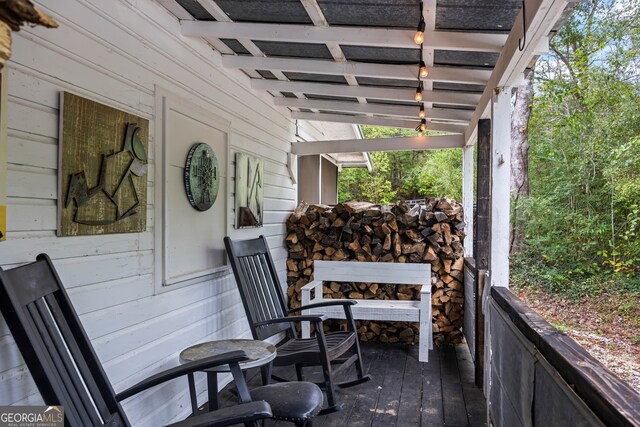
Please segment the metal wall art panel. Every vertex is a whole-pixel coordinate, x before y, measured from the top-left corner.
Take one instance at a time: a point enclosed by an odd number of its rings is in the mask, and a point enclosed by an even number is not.
[[[148,139],[148,120],[102,104],[63,91],[61,98],[58,192],[58,236],[89,235],[130,232],[142,232],[146,230],[147,205]]]
[[[235,160],[236,160],[235,189],[235,215],[236,219],[235,224],[237,228],[261,227],[263,224],[263,213],[264,195],[263,160],[259,158],[242,153],[236,153]]]
[[[212,148],[206,143],[195,143],[190,150],[186,162],[184,176],[185,188],[189,202],[196,209],[200,211],[206,211],[212,207],[218,195],[220,180],[220,173],[216,155]]]

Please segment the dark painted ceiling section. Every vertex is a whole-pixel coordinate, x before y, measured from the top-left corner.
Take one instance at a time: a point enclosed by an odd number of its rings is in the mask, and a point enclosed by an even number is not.
[[[485,87],[484,85],[464,84],[457,83],[437,82],[433,82],[433,89],[436,90],[459,91],[464,92],[471,92],[482,93]]]
[[[234,39],[220,39],[223,43],[229,47],[232,51],[239,55],[250,55],[250,53],[238,40]]]
[[[286,57],[307,58],[332,60],[333,58],[329,50],[325,44],[295,43],[277,42],[259,41],[255,41],[256,46],[269,57]]]
[[[297,0],[216,0],[217,5],[228,15],[231,20],[238,22],[254,22],[300,24],[313,24],[301,3]]]
[[[474,111],[476,107],[462,105],[444,104],[433,104],[433,108],[449,109],[456,110],[463,110]]]
[[[274,74],[270,71],[266,70],[256,70],[257,73],[261,75],[264,79],[271,80],[277,80],[277,79]]]
[[[421,104],[414,101],[400,101],[394,100],[376,99],[368,98],[366,99],[368,103],[377,104],[393,105],[406,106],[413,106],[419,109],[419,107]]]
[[[481,32],[508,32],[511,28],[516,17],[522,6],[522,0],[438,0],[436,10],[436,30],[448,30]]]
[[[373,47],[360,46],[344,45],[341,48],[347,60],[351,61],[372,63],[395,64],[418,64],[420,57],[420,49],[393,48]]]
[[[366,117],[366,115],[354,113],[345,112],[341,113],[336,113],[335,111],[329,110],[317,110],[321,113],[326,114],[334,114],[337,116],[345,116],[362,117]]]
[[[449,66],[455,66],[475,68],[485,68],[492,69],[495,65],[499,56],[499,53],[487,52],[471,52],[461,51],[439,50],[434,50],[434,65]]]
[[[285,72],[283,73],[289,80],[296,81],[314,82],[329,83],[342,83],[346,85],[347,83],[346,79],[341,75],[335,75],[315,74],[292,72]]]
[[[197,0],[175,0],[181,6],[188,12],[197,20],[210,21],[215,19],[199,4]]]
[[[406,87],[417,88],[417,80],[411,80],[389,79],[380,78],[362,77],[356,77],[358,84],[362,86],[371,86],[394,87]]]
[[[349,101],[357,103],[358,102],[357,98],[349,97],[330,96],[318,94],[305,94],[306,97],[310,99],[325,100],[345,101]]]
[[[420,0],[317,0],[318,3],[329,25],[344,26],[363,26],[397,28],[416,28],[420,19]]]

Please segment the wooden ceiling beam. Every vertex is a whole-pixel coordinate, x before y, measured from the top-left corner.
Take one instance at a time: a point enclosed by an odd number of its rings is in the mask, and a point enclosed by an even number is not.
[[[359,86],[355,87],[342,84],[322,83],[295,81],[281,81],[265,79],[251,79],[251,88],[255,90],[268,90],[288,92],[297,92],[333,96],[360,97],[374,99],[405,101],[413,100],[415,93],[415,88],[402,88]],[[423,92],[425,101],[440,104],[455,105],[476,106],[482,94],[441,90]]]
[[[234,68],[306,73],[319,74],[342,75],[348,74],[365,77],[410,80],[418,80],[418,67],[414,65],[404,65],[369,63],[353,62],[340,62],[312,59],[268,57],[258,57],[227,55],[222,55],[222,67],[227,68]],[[430,67],[429,74],[426,80],[455,83],[480,84],[486,84],[491,74],[491,70],[466,69],[453,67]]]
[[[226,38],[237,39],[244,38],[254,40],[298,43],[302,42],[319,44],[334,43],[341,45],[372,46],[414,49],[419,47],[413,41],[415,30],[388,29],[384,28],[323,26],[283,24],[246,23],[185,20],[180,22],[182,36]],[[499,34],[436,31],[432,29],[425,32],[425,48],[462,51],[499,52],[506,41],[506,36]]]
[[[410,129],[415,129],[419,123],[418,119],[414,120],[398,119],[346,115],[325,113],[298,112],[294,111],[291,114],[291,118],[299,120],[316,121],[354,124]],[[466,126],[465,124],[443,123],[429,122],[428,127],[429,130],[454,133],[464,133]]]
[[[274,105],[294,108],[315,109],[319,110],[367,114],[375,114],[387,116],[394,116],[410,118],[418,116],[419,107],[369,103],[367,104],[361,104],[356,102],[348,101],[284,98],[274,98]],[[427,118],[451,121],[467,122],[472,118],[473,111],[459,110],[439,108],[424,108]]]
[[[462,135],[440,135],[434,136],[397,137],[389,138],[360,139],[319,141],[309,142],[296,142],[292,143],[292,153],[298,155],[309,155],[333,153],[359,152],[399,151],[462,148],[464,145],[464,140]]]

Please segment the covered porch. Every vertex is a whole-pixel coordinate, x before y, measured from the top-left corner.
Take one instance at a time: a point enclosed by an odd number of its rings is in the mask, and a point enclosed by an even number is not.
[[[362,349],[366,372],[372,376],[372,380],[356,387],[339,390],[339,398],[347,405],[343,411],[317,418],[312,425],[329,427],[346,426],[380,426],[384,425],[407,426],[486,426],[486,402],[481,390],[475,384],[473,364],[468,348],[464,344],[436,348],[431,352],[429,363],[418,362],[418,347],[396,344],[363,343]],[[237,404],[237,399],[230,384],[220,394],[222,406]],[[249,376],[249,387],[261,384],[260,375]],[[270,421],[266,425],[283,426],[287,423]]]
[[[593,359],[517,301],[508,290],[509,184],[511,92],[573,9],[571,0],[442,1],[368,1],[283,0],[279,1],[203,0],[75,0],[66,2],[38,1],[38,7],[57,21],[59,29],[25,28],[13,34],[13,55],[2,71],[0,132],[2,136],[0,205],[8,212],[1,225],[0,264],[7,269],[32,261],[40,251],[50,254],[115,391],[122,391],[145,377],[178,364],[181,350],[198,342],[251,336],[222,242],[225,235],[241,240],[266,235],[282,286],[287,282],[286,220],[298,204],[301,187],[312,189],[322,203],[335,197],[325,173],[355,164],[370,168],[367,152],[390,150],[463,149],[466,280],[465,333],[468,345],[433,349],[428,364],[417,362],[416,347],[366,345],[363,351],[372,382],[339,392],[348,409],[314,420],[314,425],[487,425],[508,426],[558,423],[640,425],[640,398]],[[63,113],[61,93],[68,92],[147,122],[148,171],[136,229],[64,234],[60,221],[71,197],[61,182],[73,172],[62,167]],[[176,380],[131,398],[123,406],[133,425],[155,426],[187,418],[191,406],[185,380]],[[0,405],[35,405],[44,403],[4,321],[0,319]],[[208,212],[195,212],[185,194],[184,169],[191,145],[200,141],[212,146],[219,164],[217,200]],[[240,218],[239,164],[248,157],[259,159],[263,197],[254,220],[247,228]],[[435,130],[428,136],[363,140],[356,124]],[[195,387],[200,405],[207,394],[205,375],[197,376]],[[478,202],[477,245],[474,249],[473,205]],[[225,390],[221,395],[229,406],[235,399]]]

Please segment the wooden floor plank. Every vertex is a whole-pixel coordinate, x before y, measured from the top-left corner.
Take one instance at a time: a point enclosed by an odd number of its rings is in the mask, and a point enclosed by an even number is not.
[[[450,426],[461,427],[469,425],[461,382],[458,368],[456,352],[454,346],[442,347],[441,356],[442,393],[446,398],[443,399],[443,409],[445,425]]]
[[[406,361],[402,384],[397,420],[395,425],[399,427],[406,426],[419,426],[421,417],[423,381],[422,380],[422,369],[421,364],[418,359],[418,346],[413,346],[410,350]]]
[[[383,385],[379,396],[378,403],[371,426],[374,427],[391,427],[395,425],[397,419],[402,388],[405,368],[408,352],[406,348],[394,347],[388,350],[390,357],[389,365],[386,371]]]
[[[486,420],[486,401],[482,391],[475,384],[475,371],[471,356],[465,344],[460,344],[455,347],[458,365],[468,419],[471,427],[483,427],[487,425]]]
[[[364,343],[362,349],[365,371],[373,376],[373,380],[357,386],[337,391],[338,400],[346,405],[344,411],[315,418],[313,422],[314,427],[379,427],[458,426],[484,427],[486,420],[486,403],[481,390],[474,386],[473,368],[468,351],[465,346],[436,348],[429,353],[429,363],[419,363],[417,347],[413,346]],[[237,400],[227,386],[219,395],[220,407],[236,405]],[[247,380],[250,388],[262,385],[258,369],[250,371]],[[294,369],[286,367],[276,369],[288,378],[295,377]],[[264,427],[284,427],[292,424],[267,420]],[[312,374],[311,369],[304,372]]]
[[[317,421],[314,421],[314,427],[330,427],[345,426],[347,421],[354,409],[357,400],[356,397],[367,383],[345,389],[338,389],[337,394],[339,401],[345,405],[344,410],[339,412],[320,417]],[[364,370],[366,374],[377,375],[371,371],[372,365],[379,355],[380,347],[368,345],[363,347],[361,351],[363,359]]]
[[[440,360],[441,356],[441,348],[435,347],[430,353],[429,358],[429,362],[422,364],[422,405],[420,425],[424,427],[431,426],[444,426],[443,401]]]
[[[370,426],[378,406],[378,400],[384,383],[387,370],[392,362],[390,352],[386,349],[379,351],[378,358],[372,362],[371,372],[373,373],[372,380],[364,384],[355,397],[355,402],[353,410],[346,421],[345,426],[354,427],[359,427]]]

